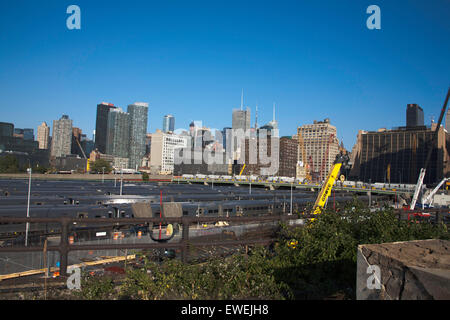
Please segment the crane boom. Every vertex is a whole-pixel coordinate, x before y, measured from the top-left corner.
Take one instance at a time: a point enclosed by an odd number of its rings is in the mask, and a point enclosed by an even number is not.
[[[430,193],[422,202],[424,204],[431,204],[433,195],[434,197],[434,195],[439,189],[443,184],[445,182],[449,180],[450,180],[450,178],[445,178],[441,180],[441,181]]]
[[[449,87],[446,97],[443,107],[442,107],[438,123],[434,132],[427,155],[427,157],[424,166],[421,170],[419,176],[415,189],[414,195],[410,205],[410,210],[413,210],[416,204],[419,194],[419,193],[422,189],[423,184],[423,180],[426,172],[426,169],[431,158],[432,151],[434,147],[434,144],[437,139],[438,132],[443,119],[444,114],[446,110],[450,94],[450,89]]]
[[[82,147],[81,146],[80,141],[79,143],[78,137],[75,136],[75,139],[85,159],[87,159],[86,155]]]
[[[349,160],[348,155],[342,153],[338,154],[333,166],[328,175],[317,198],[313,208],[313,214],[320,214],[324,208],[328,198],[331,193],[332,188],[338,176],[342,166],[347,164]]]

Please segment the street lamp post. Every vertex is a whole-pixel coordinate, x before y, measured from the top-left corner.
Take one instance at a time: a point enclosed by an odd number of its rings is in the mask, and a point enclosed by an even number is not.
[[[32,170],[30,165],[30,168],[26,169],[29,174],[29,184],[28,193],[27,210],[27,218],[29,218],[30,205],[31,187],[31,180]],[[29,222],[27,222],[26,225],[26,231],[25,242],[25,246],[29,245],[28,244],[28,236],[29,226]]]
[[[121,179],[120,190],[120,194],[122,197],[123,183],[123,166],[121,169]]]
[[[104,171],[105,167],[102,167],[102,185],[104,182]]]
[[[291,187],[290,202],[290,215],[292,215],[292,211],[293,199],[293,184],[291,181]]]

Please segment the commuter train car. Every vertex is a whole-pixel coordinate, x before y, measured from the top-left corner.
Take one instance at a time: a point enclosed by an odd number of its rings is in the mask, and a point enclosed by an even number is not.
[[[272,214],[285,214],[290,212],[290,196],[286,195],[280,195],[271,199],[266,198],[200,202],[181,202],[182,208],[182,215],[195,217],[210,216],[224,217],[239,216],[258,216]],[[111,218],[134,218],[133,211],[130,204],[121,204],[82,206],[40,206],[34,205],[30,207],[30,217],[52,218],[61,217],[68,217],[80,219],[87,218],[96,218],[100,219]],[[129,230],[137,230],[136,228],[148,229],[148,225],[118,224],[105,221],[105,223],[86,224],[81,222],[75,223],[71,226],[71,231],[79,234],[83,232],[103,230],[111,231],[120,229]],[[57,223],[30,223],[29,235],[34,236],[57,234],[61,232],[61,225]],[[25,233],[25,223],[7,223],[1,222],[0,227],[0,239],[17,236]],[[26,206],[5,206],[0,208],[0,217],[26,217]],[[314,203],[314,197],[292,197],[292,212],[303,212],[308,203]],[[150,203],[154,217],[160,217],[160,203]],[[336,202],[351,200],[352,196],[336,196]]]

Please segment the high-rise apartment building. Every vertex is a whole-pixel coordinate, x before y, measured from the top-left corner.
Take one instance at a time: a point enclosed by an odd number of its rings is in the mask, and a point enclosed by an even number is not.
[[[53,120],[53,129],[51,149],[51,157],[60,157],[71,154],[72,138],[72,125],[73,121],[66,115],[64,115],[58,120]]]
[[[424,126],[424,113],[422,108],[416,104],[409,104],[407,105],[406,116],[406,126],[409,127]]]
[[[130,117],[130,129],[129,152],[129,164],[130,168],[135,169],[141,164],[141,161],[145,154],[145,142],[147,130],[148,114],[148,103],[140,102],[135,102],[134,104],[128,105],[127,111]]]
[[[37,140],[39,144],[39,149],[48,149],[49,147],[50,127],[45,123],[47,122],[44,122],[38,127],[37,132]]]
[[[107,127],[108,115],[111,110],[117,108],[112,103],[103,102],[97,105],[96,125],[95,134],[95,149],[96,147],[100,153],[106,153]]]
[[[129,157],[130,126],[130,115],[122,110],[121,108],[114,108],[116,109],[111,109],[108,115],[107,130],[107,135],[106,154],[113,155],[116,157],[125,158]]]
[[[169,114],[170,115],[165,115],[163,119],[163,129],[162,131],[166,133],[169,132],[174,132],[175,124],[175,120],[174,116]]]
[[[306,162],[309,166],[313,179],[325,180],[332,166],[336,156],[339,152],[339,142],[337,138],[337,131],[335,126],[331,125],[328,118],[323,121],[316,121],[312,124],[304,125],[298,128],[303,140],[303,146],[306,159],[301,159],[303,151],[298,149],[299,154],[298,159],[304,163]]]

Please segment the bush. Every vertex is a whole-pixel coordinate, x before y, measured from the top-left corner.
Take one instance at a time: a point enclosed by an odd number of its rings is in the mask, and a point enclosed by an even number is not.
[[[276,283],[271,270],[265,270],[263,249],[253,255],[246,258],[240,255],[227,258],[211,259],[206,263],[194,265],[186,265],[176,260],[169,260],[160,265],[156,263],[147,263],[145,267],[141,269],[128,271],[126,279],[120,290],[122,298],[131,299],[212,299],[216,300],[225,299],[283,299],[282,292],[290,290],[284,285]]]
[[[346,206],[338,213],[327,210],[313,221],[309,222],[302,228],[291,228],[283,227],[280,233],[280,240],[275,248],[274,259],[269,261],[275,272],[277,280],[287,284],[295,293],[297,298],[324,298],[337,293],[344,294],[346,298],[355,298],[355,286],[357,245],[362,244],[381,243],[435,238],[450,239],[446,225],[433,225],[427,222],[420,223],[404,221],[399,221],[392,208],[385,208],[376,212],[372,212],[359,202],[355,201]],[[291,243],[296,243],[295,247]]]
[[[302,227],[291,227],[281,226],[278,239],[270,249],[258,248],[251,250],[249,255],[236,254],[227,258],[213,258],[202,264],[187,265],[175,260],[169,260],[159,264],[146,261],[143,268],[128,270],[126,279],[118,290],[119,297],[127,299],[275,299],[323,299],[338,295],[347,299],[356,299],[356,262],[357,248],[359,244],[381,243],[435,238],[450,239],[449,232],[444,224],[434,225],[427,222],[407,221],[399,221],[391,207],[372,212],[360,202],[354,201],[334,212],[327,210]],[[94,280],[84,291],[83,298],[106,297],[111,294],[112,289],[107,281]]]
[[[145,181],[149,181],[149,177],[148,173],[144,172],[142,174],[142,180]]]

